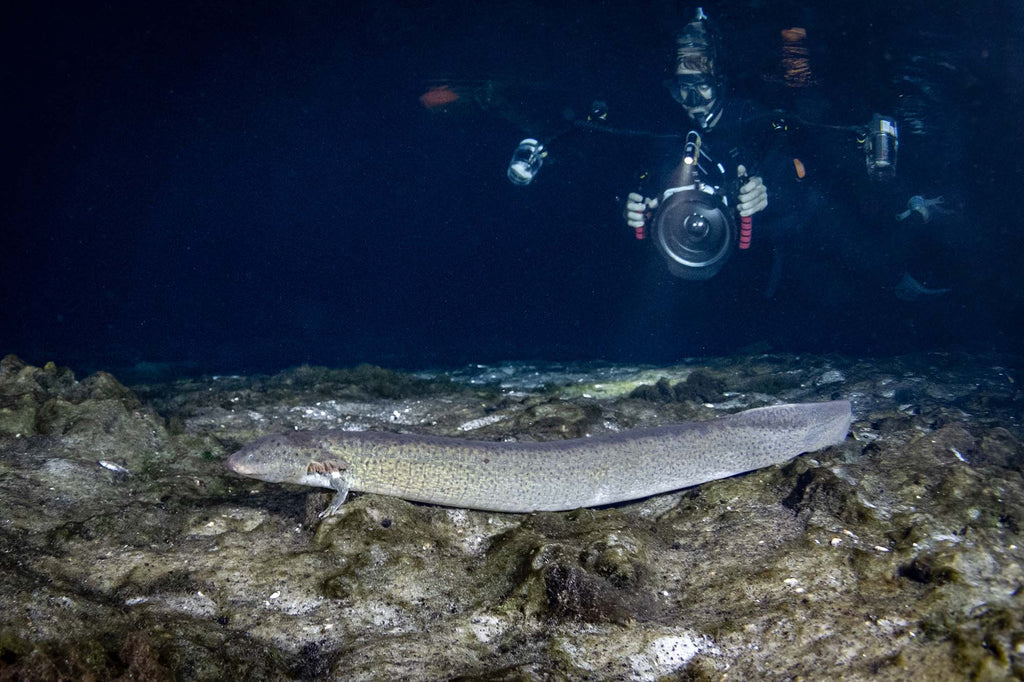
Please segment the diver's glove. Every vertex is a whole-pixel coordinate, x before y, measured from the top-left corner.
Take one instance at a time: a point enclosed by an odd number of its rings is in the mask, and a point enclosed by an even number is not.
[[[640,193],[632,192],[628,194],[625,206],[624,216],[628,226],[637,231],[639,236],[645,226],[649,211],[653,211],[658,205],[658,198],[645,198]]]
[[[767,188],[760,176],[753,176],[740,187],[737,202],[737,209],[741,217],[749,217],[765,209],[768,204]]]

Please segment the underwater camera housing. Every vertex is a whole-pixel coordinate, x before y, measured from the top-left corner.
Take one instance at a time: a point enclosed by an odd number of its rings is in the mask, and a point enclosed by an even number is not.
[[[737,229],[735,215],[724,194],[714,187],[700,183],[695,173],[699,152],[700,138],[694,131],[688,136],[682,165],[681,186],[669,189],[664,192],[653,220],[653,237],[657,248],[664,258],[671,273],[680,278],[691,280],[706,280],[717,274],[722,268],[737,244]]]
[[[703,280],[711,278],[720,271],[731,254],[737,242],[737,229],[733,211],[725,202],[723,197],[709,188],[695,186],[690,188],[679,189],[663,200],[654,219],[653,234],[656,246],[665,259],[671,274],[681,278],[691,280]]]

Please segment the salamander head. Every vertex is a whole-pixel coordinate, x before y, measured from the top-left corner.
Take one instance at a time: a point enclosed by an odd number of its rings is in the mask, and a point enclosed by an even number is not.
[[[232,455],[227,462],[228,469],[241,475],[270,482],[288,482],[294,480],[304,474],[310,461],[309,452],[291,439],[290,435],[275,434],[256,440]]]
[[[232,455],[227,462],[228,469],[241,475],[269,482],[282,482],[331,487],[328,480],[345,468],[344,461],[329,456],[324,447],[323,439],[311,432],[296,432],[287,434],[275,434],[256,440]]]

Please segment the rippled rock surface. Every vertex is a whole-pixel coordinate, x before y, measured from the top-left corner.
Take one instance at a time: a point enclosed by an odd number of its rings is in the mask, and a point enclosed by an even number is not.
[[[104,372],[79,379],[66,368],[28,366],[12,355],[0,361],[0,679],[440,679],[539,680],[776,679],[999,679],[1024,675],[1024,494],[1019,363],[1009,358],[933,355],[880,359],[774,355],[700,360],[673,367],[511,364],[407,375],[367,366],[343,370],[303,367],[274,376],[210,377],[128,388]],[[317,519],[331,493],[236,478],[222,467],[228,454],[260,435],[299,428],[371,429],[492,440],[552,440],[707,418],[756,406],[839,398],[851,399],[856,417],[846,442],[783,465],[612,508],[520,515],[448,509],[373,495],[353,495],[336,517]]]

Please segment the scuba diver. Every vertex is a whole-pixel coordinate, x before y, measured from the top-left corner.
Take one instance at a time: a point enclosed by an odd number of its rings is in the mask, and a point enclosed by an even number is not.
[[[645,196],[643,190],[628,193],[623,217],[639,238],[652,237],[674,276],[692,280],[706,280],[720,271],[737,243],[740,250],[749,248],[753,239],[755,216],[768,217],[767,222],[801,221],[805,211],[793,211],[792,191],[785,183],[786,176],[794,176],[792,156],[782,154],[770,113],[741,98],[726,98],[726,80],[720,59],[720,39],[706,14],[698,7],[695,18],[675,34],[675,77],[667,83],[672,97],[683,107],[691,127],[680,163],[678,146],[671,151],[667,166],[654,174],[667,189],[654,196]],[[763,177],[770,177],[773,199],[789,206],[760,216],[769,206],[769,193]]]
[[[862,289],[863,276],[846,266],[849,261],[872,265],[876,271],[889,271],[897,261],[864,235],[863,225],[877,222],[869,216],[859,220],[829,197],[828,189],[859,187],[856,197],[864,197],[868,204],[882,206],[893,192],[899,139],[895,119],[875,113],[869,125],[831,125],[772,110],[727,92],[721,35],[700,7],[692,19],[673,35],[673,76],[665,85],[686,116],[686,127],[669,134],[611,126],[605,123],[606,104],[599,100],[585,119],[574,119],[562,130],[544,141],[532,136],[522,140],[512,155],[507,172],[509,181],[519,187],[531,184],[554,142],[576,130],[622,135],[649,144],[649,171],[640,172],[641,183],[626,193],[623,216],[637,238],[653,241],[672,276],[689,281],[728,280],[700,292],[722,296],[722,302],[739,300],[734,284],[772,299],[781,286],[784,260],[793,264],[785,281],[791,294],[818,296],[824,282],[854,298]],[[848,176],[856,167],[833,161],[836,134],[855,137],[862,150],[866,172],[851,183]],[[895,292],[901,300],[925,299],[947,293],[946,289],[929,287],[911,278],[903,278]],[[920,198],[906,215],[926,217],[940,213],[941,202]],[[747,304],[756,305],[757,296],[742,296]],[[805,133],[820,132],[815,145]],[[897,282],[885,272],[889,291]],[[798,145],[807,166],[793,152]],[[789,132],[797,130],[805,134],[789,139]],[[806,171],[813,163],[816,167],[812,179]],[[828,135],[830,143],[820,142],[821,135]]]

